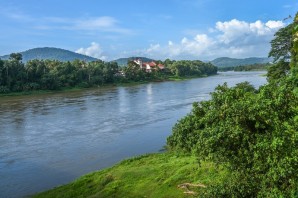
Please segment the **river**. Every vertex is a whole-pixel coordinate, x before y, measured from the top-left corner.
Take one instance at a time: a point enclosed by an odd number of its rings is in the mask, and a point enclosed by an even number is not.
[[[21,197],[52,188],[58,185],[65,184],[86,173],[110,166],[126,158],[147,153],[158,152],[166,144],[166,139],[171,133],[171,129],[176,122],[190,111],[193,102],[205,100],[210,98],[209,93],[213,91],[216,86],[225,82],[232,86],[240,82],[247,81],[257,87],[266,83],[266,78],[261,76],[265,72],[220,72],[219,75],[205,78],[200,78],[183,81],[151,83],[132,86],[101,88],[73,92],[13,97],[0,97],[0,197]]]

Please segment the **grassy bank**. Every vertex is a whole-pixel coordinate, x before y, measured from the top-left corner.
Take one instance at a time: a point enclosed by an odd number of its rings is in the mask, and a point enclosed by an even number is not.
[[[0,98],[2,96],[17,96],[34,95],[49,94],[53,93],[66,92],[79,91],[84,89],[88,89],[86,88],[76,87],[72,87],[70,88],[64,88],[57,90],[38,90],[30,91],[16,92],[12,92],[8,93],[0,94]]]
[[[146,197],[159,198],[166,197],[168,198],[173,197],[177,198],[182,197],[189,197],[189,195],[185,194],[186,189],[176,187],[182,183],[202,184],[207,185],[220,183],[227,176],[226,172],[210,163],[203,163],[199,166],[195,157],[189,156],[178,156],[172,153],[162,153],[160,154],[150,154],[122,161],[122,162],[110,168],[83,176],[73,182],[33,196],[34,197],[47,197],[51,198],[56,197],[66,198],[81,197],[99,197],[103,198],[107,197],[117,197],[121,198],[126,197]],[[190,191],[201,194],[204,188],[200,187],[188,187]]]

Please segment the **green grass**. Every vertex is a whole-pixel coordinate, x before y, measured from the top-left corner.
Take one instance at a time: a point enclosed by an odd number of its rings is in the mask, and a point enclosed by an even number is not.
[[[118,164],[110,168],[103,170],[91,173],[81,177],[69,184],[54,188],[54,189],[34,195],[33,197],[65,198],[82,197],[87,197],[108,198],[112,197],[117,198],[143,197],[162,198],[171,198],[190,197],[184,194],[184,190],[177,187],[177,185],[184,183],[198,183],[206,185],[215,185],[222,182],[227,175],[226,171],[209,163],[203,163],[199,166],[196,158],[192,156],[187,156],[170,153],[162,153],[160,154],[150,154],[122,161]],[[199,193],[205,189],[203,188],[193,187],[193,190]]]
[[[17,92],[1,93],[0,96],[17,96],[34,95],[38,95],[49,94],[63,92],[68,92],[79,91],[84,89],[88,89],[89,88],[73,87],[64,87],[58,90],[41,90],[27,91]]]
[[[182,77],[176,76],[171,76],[167,78],[169,81],[180,81],[192,79],[196,78],[200,78],[209,77],[213,75],[206,76],[208,75],[195,75],[193,76],[186,76]]]

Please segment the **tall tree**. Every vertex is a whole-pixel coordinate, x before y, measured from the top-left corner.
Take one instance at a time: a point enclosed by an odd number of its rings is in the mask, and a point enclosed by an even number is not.
[[[275,33],[274,38],[271,42],[271,49],[269,53],[269,57],[273,57],[275,62],[279,60],[289,60],[290,56],[291,56],[292,40],[292,36],[293,24],[289,24],[289,25],[283,28],[282,28]]]
[[[270,67],[268,69],[268,78],[266,78],[270,81],[279,80],[289,72],[290,68],[290,64],[291,52],[293,45],[293,38],[292,33],[294,25],[293,23],[292,23],[287,26],[277,31],[274,38],[271,42],[271,49],[269,53],[269,57],[273,57],[276,64],[274,64]]]

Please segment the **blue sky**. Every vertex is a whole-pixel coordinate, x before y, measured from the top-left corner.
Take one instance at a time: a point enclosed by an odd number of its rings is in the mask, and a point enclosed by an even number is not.
[[[122,57],[137,56],[144,56],[156,59],[190,59],[211,60],[218,57],[225,56],[237,58],[267,56],[270,46],[270,41],[277,30],[293,20],[282,20],[290,15],[294,16],[298,9],[298,0],[169,0],[84,0],[0,0],[0,55],[18,52],[37,47],[56,47],[65,49],[107,60],[111,60]]]

